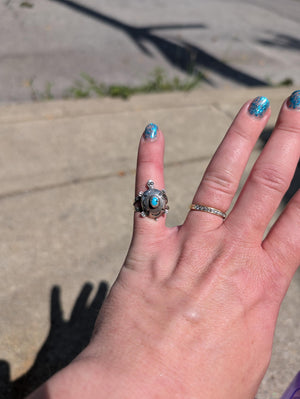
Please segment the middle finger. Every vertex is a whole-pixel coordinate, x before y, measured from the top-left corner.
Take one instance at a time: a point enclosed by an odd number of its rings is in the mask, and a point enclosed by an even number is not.
[[[225,213],[230,206],[239,184],[241,177],[253,148],[270,115],[269,102],[267,98],[263,97],[257,97],[252,102],[248,101],[241,109],[236,117],[211,161],[205,173],[193,200],[193,204],[198,204],[217,209]],[[221,217],[211,213],[192,211],[188,214],[185,224],[188,229],[193,228],[199,231],[199,221],[201,221],[201,228],[217,228],[223,221]]]

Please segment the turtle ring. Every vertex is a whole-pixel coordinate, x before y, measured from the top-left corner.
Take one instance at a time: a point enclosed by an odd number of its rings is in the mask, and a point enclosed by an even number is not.
[[[148,180],[147,184],[148,190],[139,193],[136,197],[133,205],[136,212],[139,212],[142,217],[148,217],[157,220],[157,218],[164,214],[167,214],[169,209],[168,202],[168,198],[166,194],[165,190],[159,190],[154,188],[154,181]]]

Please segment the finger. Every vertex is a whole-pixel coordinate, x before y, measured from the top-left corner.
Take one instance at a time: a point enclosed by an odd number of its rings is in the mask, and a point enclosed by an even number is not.
[[[50,318],[51,326],[57,326],[63,323],[63,313],[61,305],[60,292],[60,287],[55,285],[52,289],[51,296],[51,303]]]
[[[284,211],[271,230],[263,242],[262,246],[273,260],[276,267],[280,267],[280,273],[287,275],[288,284],[299,265],[300,253],[300,189],[290,201]]]
[[[108,284],[105,282],[103,281],[99,284],[98,289],[96,294],[94,297],[90,306],[90,309],[95,311],[95,315],[97,315],[106,297],[108,290]]]
[[[269,102],[267,98],[263,97],[258,97],[251,102],[249,100],[241,109],[236,117],[211,161],[205,173],[193,200],[193,203],[200,204],[215,208],[224,212],[229,208],[238,187],[241,177],[253,148],[270,115]],[[199,226],[199,220],[201,220],[201,225],[205,224],[211,227],[217,227],[224,221],[217,215],[201,212],[191,211],[188,216],[185,224],[189,226],[194,224],[197,229]]]
[[[85,283],[74,305],[73,309],[71,313],[70,320],[71,323],[76,322],[82,315],[82,314],[87,307],[87,302],[91,292],[93,288],[93,285],[89,283]]]
[[[254,238],[261,240],[267,226],[289,186],[294,174],[299,159],[300,151],[300,112],[290,107],[290,99],[285,101],[282,107],[275,127],[272,135],[255,164],[247,181],[227,221],[228,226],[242,230]],[[297,95],[300,97],[300,90]]]
[[[160,190],[164,189],[163,163],[164,151],[164,138],[162,133],[155,124],[149,124],[146,128],[141,138],[139,146],[137,163],[135,196],[138,196],[139,194],[148,190],[147,182],[150,180],[154,182],[154,188]],[[160,216],[156,219],[148,217],[142,217],[140,212],[135,212],[134,225],[134,234],[138,233],[139,236],[154,231],[159,232],[165,225],[165,215]],[[137,199],[137,208],[139,207],[140,203],[139,199]]]

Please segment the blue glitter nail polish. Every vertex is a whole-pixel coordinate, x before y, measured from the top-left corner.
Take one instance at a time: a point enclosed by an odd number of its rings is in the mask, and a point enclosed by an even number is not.
[[[265,97],[259,96],[254,99],[250,105],[248,111],[250,115],[260,118],[262,118],[265,114],[270,105],[270,104],[269,100]]]
[[[153,123],[151,123],[147,125],[143,134],[145,139],[148,140],[152,140],[156,138],[158,130],[158,126]]]
[[[292,93],[287,102],[287,104],[288,108],[293,109],[300,109],[300,90],[297,90]]]

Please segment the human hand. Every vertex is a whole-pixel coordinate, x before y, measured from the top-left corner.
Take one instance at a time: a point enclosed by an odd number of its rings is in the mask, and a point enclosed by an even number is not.
[[[300,192],[296,193],[278,220],[264,239],[264,233],[292,178],[299,159],[300,144],[299,90],[284,102],[272,135],[264,148],[232,210],[225,220],[218,215],[191,210],[182,226],[166,228],[164,215],[155,220],[135,214],[132,243],[121,271],[100,313],[91,343],[73,364],[48,385],[48,398],[59,398],[61,381],[76,381],[76,390],[67,391],[71,397],[100,398],[203,398],[253,398],[269,364],[274,331],[280,305],[300,260]],[[252,149],[271,113],[266,98],[258,98],[242,107],[209,165],[192,202],[205,205],[225,212],[230,206]],[[144,191],[146,182],[151,178],[159,189],[164,188],[163,167],[164,137],[153,125],[148,137],[144,134],[140,142],[137,167],[136,192]]]

